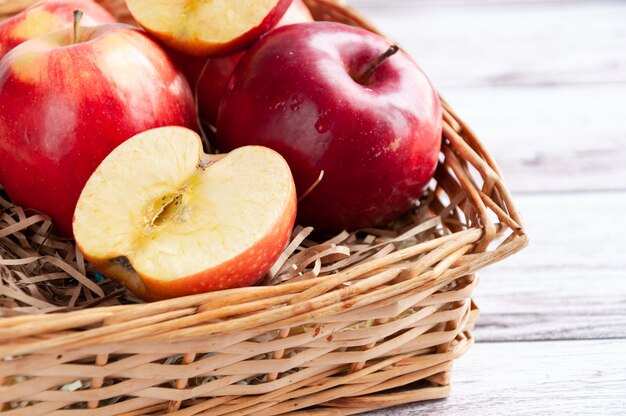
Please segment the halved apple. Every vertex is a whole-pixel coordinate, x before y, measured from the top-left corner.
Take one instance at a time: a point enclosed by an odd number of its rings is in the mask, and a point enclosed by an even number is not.
[[[275,26],[287,10],[292,0],[126,0],[129,9],[135,20],[149,32],[169,46],[181,52],[196,56],[214,57],[227,55],[244,50],[258,39],[263,34]]]
[[[149,301],[215,290],[252,285],[266,273],[286,246],[295,220],[296,206],[295,185],[289,168],[282,156],[266,147],[246,146],[224,155],[208,155],[203,153],[200,138],[194,131],[181,127],[163,127],[140,133],[117,147],[101,164],[87,182],[78,201],[73,226],[77,246],[89,261],[107,277],[120,281],[138,296]]]

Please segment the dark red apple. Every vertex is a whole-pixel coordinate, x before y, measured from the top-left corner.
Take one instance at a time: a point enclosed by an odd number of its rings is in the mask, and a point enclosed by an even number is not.
[[[190,57],[184,57],[178,54],[178,58],[174,58],[175,61],[182,62],[179,66],[185,74],[196,95],[198,102],[198,113],[201,120],[207,124],[214,126],[216,122],[218,106],[231,74],[244,53],[241,52],[236,54],[220,58],[212,58],[206,59]]]
[[[323,179],[299,202],[299,222],[327,232],[383,225],[411,207],[431,178],[437,163],[441,139],[442,109],[436,92],[425,75],[404,51],[395,52],[384,38],[364,30],[337,23],[320,22],[287,26],[270,32],[252,47],[238,64],[221,101],[217,124],[217,138],[220,151],[228,151],[244,145],[257,144],[273,148],[285,157],[293,172],[300,197],[314,185],[323,171]]]
[[[126,25],[115,24],[105,26],[80,28],[75,40],[72,29],[64,30],[22,43],[0,61],[0,182],[15,203],[51,215],[58,233],[67,236],[71,235],[74,208],[84,184],[98,165],[117,145],[138,133],[155,127],[173,125],[196,127],[196,119],[192,93],[187,82],[162,49],[142,31]],[[128,176],[135,170],[129,166]]]

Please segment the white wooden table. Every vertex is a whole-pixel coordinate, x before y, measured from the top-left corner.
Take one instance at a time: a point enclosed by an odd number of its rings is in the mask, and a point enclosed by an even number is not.
[[[482,313],[475,334],[478,343],[455,365],[452,394],[448,399],[378,411],[373,415],[626,415],[626,182],[626,1],[502,0],[353,0],[349,1],[408,50],[459,114],[474,128],[500,164],[528,228],[531,244],[525,251],[479,274],[481,280],[475,296]]]

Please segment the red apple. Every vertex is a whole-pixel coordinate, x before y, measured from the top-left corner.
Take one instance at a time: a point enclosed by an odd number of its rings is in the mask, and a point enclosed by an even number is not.
[[[135,20],[145,29],[166,44],[176,50],[191,55],[208,57],[223,56],[244,50],[253,43],[263,34],[273,28],[284,15],[292,0],[210,0],[163,1],[141,0],[126,0],[127,5]]]
[[[244,53],[242,52],[220,58],[202,58],[186,55],[168,48],[168,53],[173,61],[184,74],[190,85],[198,101],[198,110],[200,119],[210,125],[215,125],[218,105],[229,78],[237,63]]]
[[[215,126],[217,118],[217,114],[220,101],[226,87],[229,79],[234,69],[244,53],[238,53],[236,54],[221,58],[210,58],[206,63],[206,68],[200,72],[200,77],[197,86],[198,114],[201,120],[206,123]]]
[[[107,276],[121,282],[143,299],[152,300],[181,296],[196,293],[251,285],[264,275],[276,260],[287,243],[295,220],[296,204],[295,186],[288,165],[278,153],[260,146],[242,147],[226,155],[203,155],[200,138],[195,132],[181,127],[163,127],[141,133],[120,145],[103,161],[88,181],[78,201],[74,219],[74,232],[76,243],[87,259]]]
[[[107,26],[79,28],[77,39],[73,39],[73,29],[63,30],[20,44],[0,62],[0,181],[15,204],[43,212],[51,216],[59,234],[71,236],[71,221],[76,202],[85,183],[95,168],[118,144],[141,131],[165,125],[196,126],[196,119],[192,92],[185,78],[175,67],[163,50],[143,32],[126,25],[116,24]]]
[[[206,69],[203,70],[205,64],[204,60],[198,60],[189,66],[189,70],[185,72],[192,87],[200,77],[200,80],[197,86],[197,98],[199,102],[199,116],[205,122],[214,126],[216,124],[218,107],[223,93],[230,77],[236,65],[243,55],[242,52],[222,58],[210,58],[206,64]],[[293,2],[283,17],[275,27],[279,27],[297,23],[312,22],[313,19],[309,10],[302,0],[293,0]]]
[[[84,13],[82,24],[88,26],[93,26],[115,22],[113,16],[105,9],[91,0],[44,0],[36,3],[22,12],[0,24],[0,59],[12,49],[23,42],[64,28],[73,27],[73,11],[79,9]]]
[[[411,207],[431,178],[437,163],[441,139],[442,109],[436,92],[425,75],[405,53],[394,48],[384,38],[364,30],[337,23],[317,22],[287,26],[272,31],[253,46],[237,65],[220,105],[217,126],[217,143],[220,151],[229,151],[240,146],[252,144],[268,146],[284,156],[292,169],[298,192],[301,197],[298,221],[326,232],[383,225]],[[323,178],[308,194],[304,195],[316,182],[323,171]]]

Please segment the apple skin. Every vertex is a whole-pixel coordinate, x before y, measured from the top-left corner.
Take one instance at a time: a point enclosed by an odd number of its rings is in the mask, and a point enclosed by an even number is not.
[[[243,57],[244,53],[239,53],[227,57],[210,59],[206,64],[206,68],[199,80],[197,86],[198,111],[200,119],[204,122],[214,126],[216,125],[217,115],[220,101],[233,71],[241,58]]]
[[[27,9],[0,24],[0,59],[16,46],[26,41],[55,31],[73,26],[73,11],[79,9],[83,11],[82,26],[94,26],[116,22],[114,17],[103,7],[91,0],[48,0],[38,2]]]
[[[137,22],[147,31],[173,49],[188,55],[200,57],[222,57],[246,50],[251,45],[258,40],[260,36],[272,29],[283,16],[286,12],[292,1],[293,0],[279,0],[272,10],[268,14],[258,25],[251,28],[245,32],[225,43],[217,42],[210,42],[197,39],[195,42],[188,39],[178,39],[175,34],[168,32],[163,32],[149,27],[142,23],[141,16],[136,15],[134,5],[134,1],[127,0],[127,5],[131,13]]]
[[[230,77],[234,69],[245,52],[242,52],[220,58],[204,58],[190,57],[174,52],[173,57],[185,74],[191,86],[195,88],[197,84],[197,96],[199,107],[199,116],[201,120],[210,125],[215,126],[217,118],[217,114],[220,100]],[[301,0],[294,0],[283,17],[278,23],[275,28],[297,23],[312,22],[313,18],[306,4]]]
[[[0,181],[13,202],[21,206],[42,212],[52,217],[56,233],[71,237],[73,212],[82,188],[99,163],[120,143],[142,131],[160,126],[175,125],[196,128],[196,117],[192,91],[182,73],[178,71],[164,51],[144,33],[130,26],[116,24],[90,28],[80,28],[81,43],[70,46],[72,29],[63,30],[19,45],[0,62]]]
[[[198,114],[200,119],[207,124],[214,126],[216,121],[219,102],[230,77],[238,62],[245,53],[241,52],[221,58],[204,58],[192,57],[170,49],[169,53],[173,60],[185,75],[197,98],[198,104]]]
[[[324,232],[332,232],[384,225],[409,209],[432,177],[437,164],[441,141],[442,111],[438,95],[425,75],[405,53],[400,51],[386,60],[370,76],[365,87],[352,79],[391,46],[382,36],[337,23],[318,22],[286,26],[272,31],[253,46],[242,59],[235,70],[220,104],[217,125],[217,143],[220,151],[228,151],[240,146],[253,144],[267,146],[281,153],[290,164],[299,196],[314,185],[323,170],[324,177],[311,192],[299,201],[298,222]]]
[[[156,279],[146,275],[139,275],[132,267],[114,263],[107,259],[91,258],[85,254],[86,259],[98,270],[104,275],[120,282],[137,296],[147,301],[154,301],[212,291],[251,286],[259,280],[276,261],[289,241],[295,221],[297,208],[297,200],[294,186],[290,202],[275,225],[271,228],[271,232],[260,239],[246,251],[224,263],[199,273],[182,278],[167,282]],[[84,253],[83,249],[79,246],[80,250]]]

